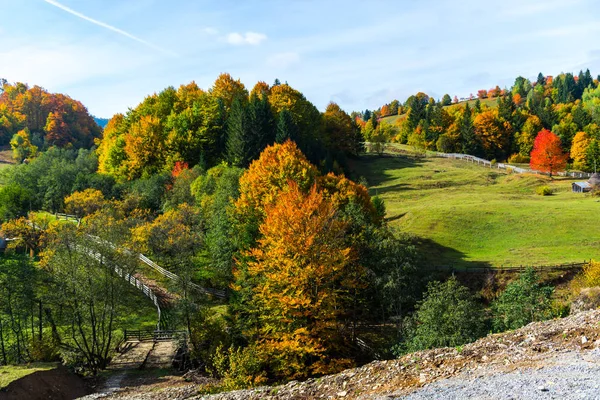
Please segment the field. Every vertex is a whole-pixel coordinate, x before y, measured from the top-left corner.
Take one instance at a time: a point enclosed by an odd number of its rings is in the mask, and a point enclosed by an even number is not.
[[[381,120],[385,122],[393,125],[400,119],[404,119],[406,116],[406,114],[399,115],[395,115],[386,117]],[[490,98],[481,100],[481,105],[487,105],[492,108],[497,108],[497,98],[492,99],[488,99]],[[476,101],[477,100],[468,100],[470,101],[462,102],[456,104],[464,107],[464,103],[469,103],[469,107],[473,107]],[[452,103],[452,105],[446,106],[443,108],[447,108],[457,105]]]
[[[0,389],[4,388],[14,381],[38,371],[46,371],[51,369],[56,368],[56,364],[52,363],[35,363],[30,365],[8,366],[0,366]]]
[[[600,201],[587,195],[571,193],[570,187],[573,180],[555,179],[533,175],[508,174],[504,171],[494,170],[457,160],[403,156],[383,156],[367,155],[352,165],[354,177],[364,176],[369,183],[371,195],[380,195],[385,201],[390,224],[403,232],[421,237],[419,249],[431,267],[449,267],[543,265],[570,262],[579,262],[600,256],[600,225],[593,222],[600,211]],[[546,184],[556,191],[553,195],[544,197],[535,194],[535,188]]]

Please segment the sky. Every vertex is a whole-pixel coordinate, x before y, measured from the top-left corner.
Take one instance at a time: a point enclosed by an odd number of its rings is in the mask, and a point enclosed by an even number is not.
[[[0,0],[0,77],[43,87],[52,92],[61,92],[81,101],[93,115],[108,118],[138,104],[149,94],[193,81],[207,90],[222,71],[241,79],[249,91],[258,80],[271,83],[277,78],[299,90],[322,111],[332,100],[347,111],[375,109],[394,99],[402,101],[421,90],[438,99],[446,93],[463,97],[495,86],[510,87],[518,75],[534,79],[539,72],[549,75],[589,68],[594,76],[600,74],[600,3],[596,0],[460,0],[368,0],[47,0]]]

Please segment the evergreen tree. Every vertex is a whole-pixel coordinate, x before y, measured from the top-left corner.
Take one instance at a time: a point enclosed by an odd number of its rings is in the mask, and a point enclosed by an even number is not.
[[[508,92],[506,96],[502,97],[499,97],[497,101],[498,105],[498,115],[506,121],[512,122],[512,117],[515,110],[515,106],[513,100],[512,92]]]
[[[546,81],[546,80],[543,74],[540,72],[538,75],[537,80],[537,84],[542,86],[545,85]]]
[[[283,109],[279,114],[276,136],[275,141],[280,144],[284,143],[285,141],[289,139],[295,142],[299,139],[298,127],[294,120],[292,115],[287,109]]]
[[[361,119],[366,122],[370,120],[371,116],[371,111],[367,109],[368,110],[365,110],[363,114],[363,118]]]
[[[481,112],[481,102],[479,98],[477,98],[474,104],[474,109],[477,113]]]
[[[247,167],[251,159],[251,154],[252,136],[250,128],[250,120],[248,110],[239,99],[235,99],[233,103],[227,123],[227,131],[228,135],[226,148],[227,150],[227,160],[231,165],[241,167]]]
[[[251,96],[248,107],[249,127],[250,141],[249,145],[250,153],[250,161],[257,159],[264,148],[274,143],[276,132],[275,121],[271,107],[267,97]]]
[[[460,134],[462,146],[462,153],[467,154],[478,156],[482,156],[483,152],[482,146],[479,139],[476,135],[472,120],[472,115],[470,107],[467,102],[461,121],[460,119]]]

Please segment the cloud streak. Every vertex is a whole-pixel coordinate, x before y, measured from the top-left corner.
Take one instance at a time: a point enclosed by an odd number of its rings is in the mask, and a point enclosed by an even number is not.
[[[229,44],[236,45],[258,45],[263,41],[267,39],[267,37],[265,34],[253,32],[246,32],[245,34],[241,34],[236,32],[234,32],[227,35],[226,39]]]
[[[87,16],[68,7],[54,0],[43,0],[43,1],[68,13],[89,22],[93,24],[114,32],[119,34],[144,45],[160,52],[171,55],[175,55],[173,52],[166,50],[147,41],[138,37],[118,28]]]

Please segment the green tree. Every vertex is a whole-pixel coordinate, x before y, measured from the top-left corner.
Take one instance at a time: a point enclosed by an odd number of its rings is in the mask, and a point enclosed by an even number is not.
[[[227,123],[228,138],[227,141],[227,158],[230,163],[235,166],[244,167],[248,167],[251,157],[252,138],[250,128],[250,120],[247,107],[239,99],[235,99],[233,103]]]
[[[483,148],[478,136],[477,136],[473,122],[471,110],[467,102],[464,112],[459,120],[459,128],[460,142],[462,145],[462,153],[477,156],[483,156]]]
[[[476,340],[485,334],[485,319],[482,306],[475,299],[466,287],[460,285],[454,276],[444,283],[434,282],[429,283],[424,300],[418,304],[415,316],[417,325],[408,347],[412,350],[416,350],[440,347],[455,347]]]
[[[540,321],[551,317],[551,296],[553,292],[553,288],[548,286],[542,286],[533,268],[529,268],[520,275],[518,280],[511,283],[507,286],[505,290],[492,305],[493,313],[493,326],[496,331],[501,331],[519,328],[533,321]]]
[[[287,109],[283,109],[279,114],[277,126],[277,130],[275,142],[279,144],[282,144],[289,139],[295,142],[297,142],[299,138],[298,126],[296,124],[291,113]]]
[[[452,104],[452,100],[449,94],[445,94],[443,97],[441,102],[442,106],[448,106]]]
[[[11,185],[0,187],[0,222],[26,216],[33,202],[33,195],[31,191],[17,184],[9,184]]]

